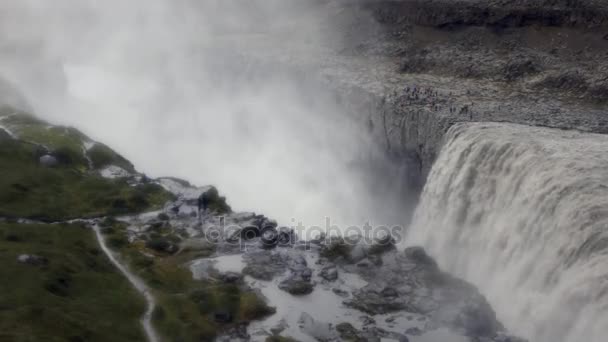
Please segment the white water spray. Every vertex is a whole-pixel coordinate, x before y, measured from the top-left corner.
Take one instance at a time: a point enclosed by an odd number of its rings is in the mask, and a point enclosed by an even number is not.
[[[476,284],[488,298],[507,328],[535,342],[596,342],[605,341],[608,334],[608,136],[498,123],[458,124],[450,129],[444,146],[430,174],[415,216],[408,242],[426,246],[444,268]]]

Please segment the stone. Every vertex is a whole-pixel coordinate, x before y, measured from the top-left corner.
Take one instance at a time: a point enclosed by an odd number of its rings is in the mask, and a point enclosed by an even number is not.
[[[47,154],[45,155],[44,155],[39,158],[39,162],[42,166],[49,167],[54,167],[58,165],[59,163],[57,159],[54,156]]]
[[[297,276],[293,276],[286,279],[279,283],[278,287],[283,290],[293,295],[304,295],[312,293],[314,288],[313,284],[309,280],[305,280]]]
[[[263,250],[261,251],[248,253],[244,255],[243,259],[246,264],[245,268],[243,269],[243,273],[251,276],[256,279],[260,280],[269,281],[286,270],[288,261],[286,256],[280,253],[274,253],[271,251]]]
[[[332,292],[333,292],[337,295],[344,298],[348,297],[349,293],[346,291],[342,289],[338,288],[332,288]]]
[[[48,264],[48,259],[44,257],[36,255],[24,254],[22,254],[17,257],[17,261],[21,263],[27,264],[35,266],[43,266]]]
[[[321,277],[327,281],[332,282],[338,279],[338,271],[335,265],[329,265],[327,266],[326,266],[321,270],[319,274]]]
[[[341,323],[336,325],[336,329],[341,339],[345,341],[360,342],[364,342],[369,341],[362,336],[361,332],[356,329],[352,324],[348,323]]]
[[[277,229],[278,232],[278,236],[277,241],[278,245],[283,247],[288,246],[292,246],[298,241],[297,237],[295,233],[292,229],[285,227],[281,227]]]
[[[422,335],[423,331],[420,328],[416,327],[411,327],[413,328],[408,328],[405,332],[405,334],[414,336],[418,336]]]
[[[423,265],[430,266],[433,268],[437,268],[437,264],[434,259],[431,258],[422,247],[409,247],[404,250],[404,254],[409,258],[418,263]]]
[[[276,247],[278,243],[279,235],[278,231],[273,227],[269,227],[263,229],[260,235],[260,240],[262,248],[267,248],[267,249]]]
[[[225,323],[230,323],[233,321],[233,317],[231,313],[227,311],[218,311],[213,314],[215,322],[220,323],[227,324]]]
[[[382,290],[381,295],[384,297],[398,297],[399,295],[399,294],[395,288],[389,287],[387,287]]]
[[[225,283],[236,283],[240,282],[243,278],[244,277],[240,274],[235,272],[225,272],[227,273],[222,273],[220,276],[220,280]]]

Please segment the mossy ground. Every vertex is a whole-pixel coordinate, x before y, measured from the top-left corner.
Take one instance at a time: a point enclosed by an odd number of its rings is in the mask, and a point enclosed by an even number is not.
[[[1,279],[11,279],[0,284],[0,341],[138,341],[144,339],[139,320],[144,309],[143,300],[106,259],[93,239],[92,231],[76,225],[21,225],[1,223],[0,238],[9,237],[0,241]],[[160,207],[174,197],[153,182],[131,186],[125,179],[104,179],[94,171],[109,165],[116,165],[133,172],[132,164],[103,144],[96,144],[86,152],[84,143],[90,140],[74,128],[52,126],[28,114],[0,107],[2,122],[18,139],[0,135],[0,217],[36,219],[47,222],[81,218],[109,216],[150,211]],[[116,251],[127,265],[149,285],[158,304],[152,321],[165,341],[211,341],[220,331],[275,312],[257,294],[247,289],[244,284],[225,284],[218,281],[196,281],[185,264],[192,259],[210,256],[214,251],[213,246],[190,247],[178,251],[165,247],[169,244],[177,245],[182,237],[175,235],[166,220],[143,239],[130,244],[126,235],[126,224],[107,219],[102,225],[102,231],[109,246]],[[45,267],[17,263],[17,256],[24,253],[41,255],[51,261]],[[225,200],[215,190],[210,207],[215,211],[231,212]],[[44,167],[39,162],[39,156],[51,152],[60,161],[56,167]],[[229,316],[228,322],[217,322],[215,315],[220,312]]]
[[[16,140],[0,140],[0,216],[29,218],[47,221],[56,221],[77,218],[124,214],[158,208],[173,196],[155,184],[143,184],[131,187],[124,179],[105,179],[95,174],[82,171],[72,165],[52,167],[43,167],[37,160],[37,146]]]
[[[101,169],[110,165],[115,165],[120,167],[130,172],[135,172],[134,166],[130,162],[107,146],[103,144],[99,143],[95,143],[87,152],[88,155],[92,163],[93,169]]]
[[[0,223],[0,298],[0,341],[126,341],[145,341],[139,320],[144,311],[144,301],[99,249],[92,230],[79,225],[31,225]],[[23,253],[36,255],[46,258],[49,263],[42,265],[31,265],[18,262],[17,257]]]
[[[132,271],[142,278],[152,290],[158,305],[154,313],[153,322],[156,328],[166,341],[211,341],[220,332],[236,324],[248,322],[274,313],[274,309],[270,307],[254,292],[247,290],[243,284],[227,284],[212,280],[201,281],[193,279],[191,272],[185,263],[195,257],[208,257],[215,251],[211,248],[193,249],[183,250],[175,254],[164,253],[147,247],[145,241],[137,241],[131,244],[123,243],[126,239],[125,232],[126,226],[119,222],[113,222],[110,229],[104,229],[106,239],[128,264]],[[217,323],[214,316],[218,312],[227,313],[233,318],[231,323]],[[123,241],[118,243],[111,243],[111,241]]]

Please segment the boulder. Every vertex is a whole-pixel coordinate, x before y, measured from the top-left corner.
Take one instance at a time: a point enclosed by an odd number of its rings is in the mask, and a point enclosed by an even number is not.
[[[233,321],[233,317],[231,313],[227,311],[218,311],[213,314],[215,322],[225,324],[230,323]]]
[[[45,155],[44,155],[39,158],[39,162],[42,166],[47,167],[54,167],[58,165],[59,163],[57,159],[54,156],[47,154]]]
[[[273,227],[269,227],[263,229],[260,235],[261,239],[260,240],[262,248],[273,248],[277,246],[278,242],[279,235],[278,231],[274,228]]]
[[[277,241],[278,245],[284,247],[289,246],[293,246],[298,240],[298,238],[293,229],[292,229],[285,227],[280,227],[276,230],[278,231],[278,236]]]
[[[293,295],[303,295],[311,293],[315,287],[311,282],[312,270],[307,267],[306,259],[301,255],[297,255],[289,260],[289,266],[290,274],[288,278],[279,283],[279,288]]]
[[[416,247],[409,247],[405,249],[404,254],[410,259],[419,264],[433,268],[438,268],[436,261],[430,257],[422,247],[414,246]]]
[[[247,274],[256,279],[261,280],[270,281],[276,276],[284,272],[287,268],[287,257],[280,253],[273,253],[268,250],[263,250],[258,252],[248,253],[244,255],[243,259],[246,264],[245,268],[243,270],[243,274]]]
[[[240,282],[243,278],[243,277],[240,273],[232,272],[225,272],[227,273],[222,273],[220,276],[220,280],[225,283],[236,283]]]
[[[311,282],[296,276],[292,276],[282,281],[279,285],[278,285],[280,289],[285,291],[293,295],[304,295],[309,294],[313,292],[314,287]]]
[[[327,281],[332,282],[338,279],[338,271],[336,266],[332,264],[326,266],[321,270],[319,274],[321,277]]]

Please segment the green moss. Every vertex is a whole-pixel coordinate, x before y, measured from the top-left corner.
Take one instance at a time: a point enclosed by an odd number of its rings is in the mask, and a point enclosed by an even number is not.
[[[105,145],[100,143],[97,143],[87,151],[87,155],[88,155],[92,163],[94,169],[101,169],[107,166],[111,165],[115,165],[120,167],[130,172],[135,172],[133,165],[126,159]]]
[[[3,124],[8,126],[27,125],[47,125],[49,124],[26,112],[13,108],[9,106],[0,106],[0,118],[3,118]]]
[[[5,341],[145,341],[139,320],[144,311],[144,301],[98,248],[92,231],[79,225],[28,225],[0,223],[0,280],[0,324],[0,340]],[[47,262],[40,265],[23,264],[16,260],[21,253],[34,254],[45,258]],[[13,236],[19,239],[6,238]]]
[[[132,187],[124,180],[109,180],[93,174],[84,173],[74,168],[49,168],[41,166],[37,161],[36,146],[18,141],[0,141],[0,216],[15,217],[22,217],[47,221],[56,221],[74,218],[124,214],[156,209],[174,197],[160,186],[150,183]]]
[[[130,268],[144,280],[152,290],[158,304],[153,316],[154,325],[166,341],[211,341],[221,331],[234,325],[257,319],[274,313],[274,309],[270,307],[255,293],[246,289],[245,284],[226,284],[209,281],[201,281],[195,280],[185,262],[193,259],[193,253],[202,252],[195,248],[172,255],[163,252],[157,253],[155,258],[150,258],[144,255],[156,252],[148,249],[149,245],[141,242],[136,242],[118,249],[123,259],[129,264]],[[215,321],[215,315],[219,312],[226,313],[232,318],[231,322],[221,323]],[[125,233],[125,229],[117,228],[112,237]],[[206,256],[210,255],[207,245],[204,249]]]
[[[88,162],[84,155],[84,147],[83,142],[87,140],[86,136],[75,128],[59,126],[51,126],[42,121],[38,121],[30,116],[21,113],[21,115],[13,116],[4,122],[11,130],[15,134],[22,140],[42,145],[48,148],[59,161],[62,165],[75,167],[86,170],[88,167]]]

